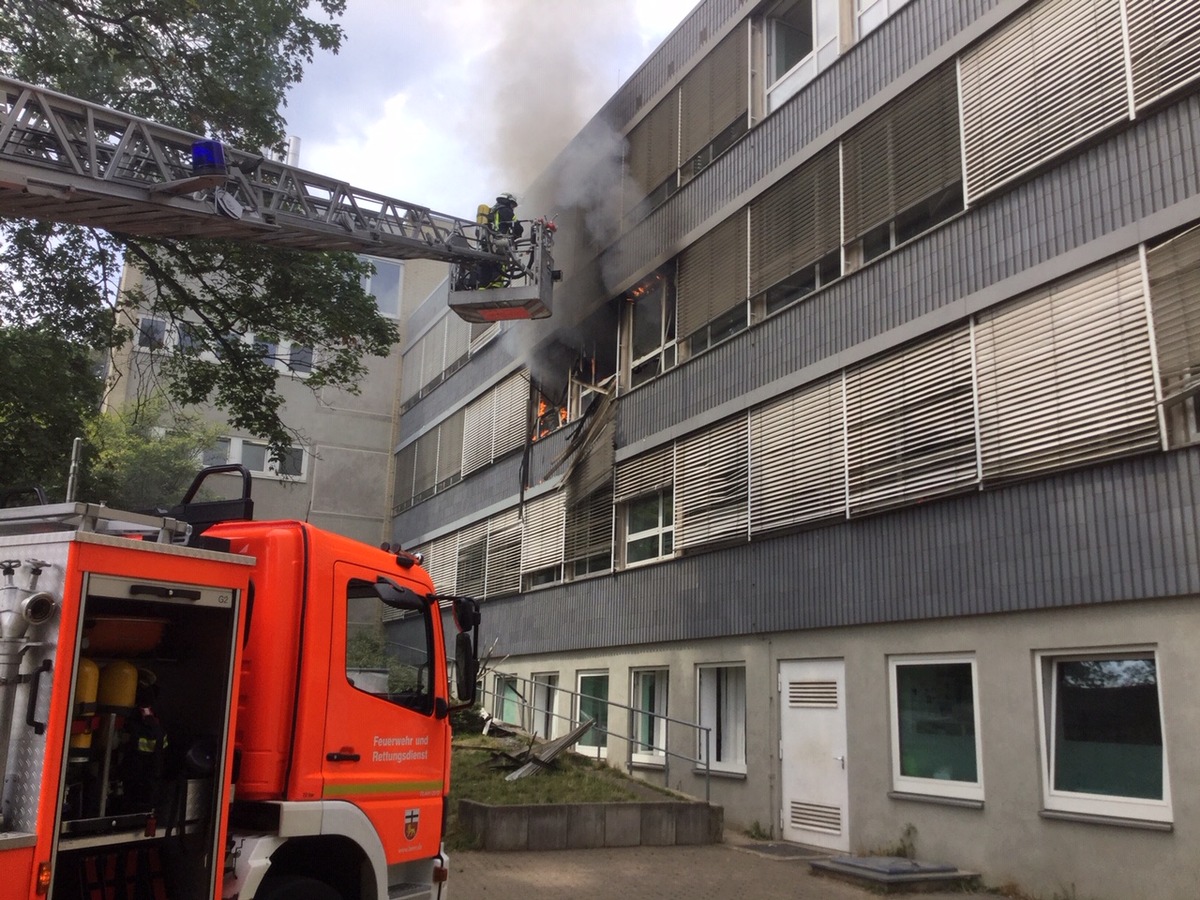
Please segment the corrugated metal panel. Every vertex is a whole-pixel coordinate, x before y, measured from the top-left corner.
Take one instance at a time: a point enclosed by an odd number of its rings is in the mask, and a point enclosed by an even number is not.
[[[548,589],[537,594],[489,605],[486,625],[499,653],[527,654],[709,638],[790,630],[1042,609],[1200,593],[1200,549],[1193,537],[1200,529],[1200,448],[1145,456],[780,537]]]
[[[678,334],[682,337],[690,336],[697,330],[745,301],[747,294],[747,214],[741,210],[680,254],[678,261],[677,295]]]
[[[751,459],[750,506],[752,531],[761,532],[846,514],[845,453],[842,379],[838,377],[808,387],[751,411]]]
[[[1080,464],[1157,447],[1159,436],[1140,261],[1135,255],[1094,268],[981,316],[976,330],[981,454],[984,480],[1024,477],[1042,470]]]
[[[622,398],[618,411],[621,445],[642,440],[689,418],[855,346],[886,331],[1021,274],[1154,213],[1200,195],[1200,97],[1192,95],[1064,162],[1061,166],[1000,195],[925,236],[720,345]]]
[[[674,446],[669,444],[661,448],[620,463],[615,470],[615,483],[614,502],[622,503],[640,495],[657,492],[672,485],[674,481],[675,470],[674,463]]]
[[[749,63],[748,56],[749,43],[745,27],[739,27],[712,50],[684,79],[680,87],[681,119],[682,126],[680,156],[683,161],[689,160],[739,117],[745,117],[747,112]]]
[[[529,502],[525,507],[521,551],[521,572],[529,572],[559,564],[563,561],[564,549],[565,509],[566,491],[557,491]]]
[[[675,549],[684,550],[715,542],[749,537],[748,518],[748,485],[749,463],[748,417],[744,414],[713,428],[687,437],[678,443],[674,493]]]
[[[961,57],[962,112],[966,161],[968,202],[1128,115],[1128,101],[1121,0],[1041,0]]]
[[[977,481],[976,440],[972,354],[969,329],[964,327],[846,373],[845,397],[850,514],[856,514],[955,490]]]
[[[838,147],[834,145],[802,166],[755,201],[750,210],[751,231],[750,294],[755,295],[838,249],[841,243],[841,197]]]
[[[1200,77],[1200,30],[1197,26],[1197,11],[1193,5],[1186,3],[1165,3],[1160,0],[1126,0],[1135,105],[1141,107]]]
[[[847,136],[842,145],[845,207],[845,237],[848,242],[877,226],[890,221],[914,205],[961,181],[962,169],[959,141],[958,103],[954,67],[945,67],[939,72],[927,77]]]

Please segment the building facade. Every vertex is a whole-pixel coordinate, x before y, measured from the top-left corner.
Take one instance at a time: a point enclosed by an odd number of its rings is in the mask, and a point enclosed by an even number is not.
[[[551,320],[472,329],[446,312],[444,286],[414,312],[404,350],[393,502],[393,536],[423,551],[439,589],[484,597],[484,634],[503,717],[579,720],[624,705],[590,749],[692,795],[710,791],[730,822],[836,851],[879,852],[910,840],[919,856],[982,872],[987,882],[1090,897],[1192,897],[1200,872],[1192,847],[1199,823],[1196,701],[1200,532],[1200,91],[1200,3],[1141,0],[704,0],[614,96],[521,202],[558,217],[561,283]],[[658,717],[699,722],[701,734]]]
[[[230,427],[219,409],[208,407],[198,410],[203,419],[223,429],[217,444],[204,458],[203,464],[241,463],[250,471],[256,519],[303,519],[325,529],[376,545],[390,537],[390,511],[386,495],[378,486],[388,483],[399,418],[395,400],[399,387],[400,353],[367,360],[368,373],[359,383],[358,394],[326,387],[315,393],[303,382],[313,363],[313,348],[260,340],[253,333],[237,336],[261,350],[264,365],[276,368],[285,400],[283,419],[298,432],[298,440],[286,460],[272,459],[264,440]],[[133,339],[114,356],[110,365],[107,405],[112,408],[145,401],[161,390],[154,375],[161,356],[187,345],[190,323],[174,322],[147,309],[125,311]],[[417,297],[423,298],[446,270],[443,264],[370,258],[376,270],[365,285],[383,315],[402,323]],[[144,276],[131,265],[123,273],[123,290],[134,289]],[[233,492],[240,489],[233,476],[220,476]],[[163,498],[165,504],[180,498]]]

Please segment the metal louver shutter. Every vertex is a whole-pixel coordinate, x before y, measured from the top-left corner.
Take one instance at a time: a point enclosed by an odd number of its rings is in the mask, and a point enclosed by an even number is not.
[[[970,331],[962,328],[846,373],[845,397],[850,514],[854,514],[938,494],[978,482]]]
[[[745,117],[747,110],[748,44],[746,30],[739,28],[729,35],[686,76],[680,86],[681,117],[682,127],[680,156],[685,162],[706,146],[720,133],[731,125],[739,115]]]
[[[407,506],[414,495],[414,479],[416,460],[417,443],[415,441],[403,447],[396,455],[393,502],[393,506]]]
[[[1200,30],[1197,26],[1198,11],[1193,4],[1163,2],[1159,0],[1126,0],[1131,52],[1133,84],[1135,106],[1139,108],[1200,77]]]
[[[579,498],[586,497],[605,486],[611,502],[615,447],[615,404],[608,402],[603,406],[603,415],[598,412],[589,425],[590,430],[581,449],[577,451],[569,473],[566,477],[568,497],[567,506],[574,506]]]
[[[677,297],[678,334],[685,339],[708,323],[747,299],[747,212],[740,210],[681,253],[678,258]]]
[[[485,521],[460,530],[458,534],[458,551],[456,573],[456,592],[467,596],[482,597],[484,593],[487,551],[488,523]]]
[[[674,478],[674,446],[670,444],[623,462],[616,467],[614,502],[621,503],[641,495],[657,492],[672,485]]]
[[[628,148],[627,154],[629,182],[627,196],[631,203],[637,203],[661,184],[678,168],[678,92],[673,91],[656,106],[627,136]]]
[[[441,594],[454,594],[457,590],[458,534],[453,533],[431,542],[425,549],[425,558],[424,565],[432,580],[436,591]]]
[[[520,590],[521,533],[522,525],[515,509],[494,517],[488,521],[488,539],[485,586],[485,596],[492,597],[515,593]]]
[[[421,381],[423,387],[428,385],[440,379],[445,367],[445,349],[447,321],[449,317],[445,317],[431,328],[421,339],[424,346]]]
[[[423,499],[432,493],[436,483],[438,450],[438,429],[434,427],[416,440],[416,457],[414,483],[414,498]]]
[[[463,477],[489,464],[492,458],[494,411],[494,392],[489,390],[465,408],[462,460],[462,473]]]
[[[495,387],[495,424],[492,460],[496,459],[513,449],[523,446],[529,421],[530,389],[528,374],[521,372],[510,377]]]
[[[845,174],[846,240],[852,240],[962,180],[962,166],[959,139],[957,94],[953,67],[948,66],[918,83],[850,134],[842,144]]]
[[[422,355],[424,343],[419,341],[403,355],[401,367],[401,401],[407,401],[416,396],[423,385],[421,381],[422,367]]]
[[[1164,397],[1169,400],[1200,383],[1200,228],[1194,228],[1147,252],[1147,260],[1152,311],[1160,377]]]
[[[521,572],[530,572],[562,564],[564,552],[565,505],[566,492],[561,490],[538,498],[526,505],[524,513],[524,525],[521,550]]]
[[[568,563],[612,552],[613,496],[611,486],[606,486],[579,500],[570,502],[566,510],[564,557]]]
[[[462,467],[465,410],[460,409],[441,423],[440,428],[437,476],[438,488],[446,487],[452,481],[461,475]]]
[[[734,538],[748,539],[748,417],[741,415],[714,428],[681,440],[677,448],[677,471],[674,489],[675,547],[681,549]]]
[[[836,145],[823,151],[769,190],[752,204],[750,212],[751,232],[750,295],[756,295],[838,248],[841,242],[840,182],[838,149]]]
[[[1093,462],[1159,446],[1160,441],[1140,265],[1135,255],[1089,269],[979,317],[976,335],[981,448],[984,482],[1023,477],[1040,471]]]
[[[1127,79],[1120,0],[1045,0],[1032,6],[960,58],[960,65],[968,202],[1128,115]]]
[[[842,378],[838,377],[803,389],[753,411],[751,415],[751,529],[758,532],[846,514],[846,505]]]
[[[464,361],[469,355],[471,339],[471,325],[456,315],[448,315],[446,340],[445,365],[447,371],[453,369],[455,365]]]

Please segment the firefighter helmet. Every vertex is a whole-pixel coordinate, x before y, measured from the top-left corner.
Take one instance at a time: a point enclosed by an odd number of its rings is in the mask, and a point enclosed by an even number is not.
[[[518,205],[515,196],[510,193],[506,192],[498,195],[497,200],[498,203],[505,203],[514,207]]]

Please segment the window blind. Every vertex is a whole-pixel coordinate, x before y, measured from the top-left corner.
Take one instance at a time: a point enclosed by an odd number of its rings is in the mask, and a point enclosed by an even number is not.
[[[747,294],[747,213],[741,209],[681,253],[678,258],[677,281],[677,312],[680,337],[690,336],[701,327],[745,301]]]
[[[630,203],[635,204],[664,182],[678,168],[678,92],[673,91],[656,106],[627,136],[628,186],[626,194]]]
[[[538,498],[525,505],[520,566],[521,572],[529,572],[560,564],[564,559],[565,515],[566,491],[557,491]]]
[[[851,515],[950,491],[978,481],[970,331],[962,328],[847,372],[845,392],[849,502]]]
[[[458,531],[458,552],[456,572],[456,592],[467,596],[480,597],[484,596],[487,539],[488,535],[488,523],[483,521]]]
[[[1131,55],[1134,101],[1139,108],[1200,77],[1200,30],[1197,26],[1197,9],[1187,3],[1168,3],[1161,0],[1126,0]]]
[[[450,481],[461,475],[462,469],[465,411],[461,408],[440,424],[437,476],[438,486],[443,488]]]
[[[1151,302],[1160,378],[1164,394],[1167,398],[1200,383],[1200,228],[1194,228],[1146,252]]]
[[[1156,447],[1160,442],[1140,266],[1137,256],[1128,256],[1084,271],[979,317],[976,334],[981,452],[985,482],[1024,477],[1045,470],[1083,464]]]
[[[843,144],[846,240],[850,241],[891,220],[920,202],[961,181],[962,166],[959,143],[958,110],[954,68],[946,67],[924,79],[848,135]]]
[[[680,87],[681,119],[682,125],[680,158],[685,161],[690,159],[733,123],[737,117],[746,115],[748,100],[748,43],[746,31],[740,27],[719,43],[683,80]]]
[[[485,596],[492,597],[515,593],[520,590],[522,525],[514,509],[491,518],[488,522],[488,532],[485,589]]]
[[[737,538],[748,539],[748,417],[740,415],[717,426],[679,441],[676,456],[677,471],[674,490],[675,512],[675,547],[680,549]]]
[[[672,485],[674,478],[674,446],[670,444],[621,463],[616,467],[614,502],[622,503],[638,496],[657,492]]]
[[[1128,115],[1127,81],[1120,0],[1044,0],[1031,6],[961,57],[960,66],[968,202]]]
[[[607,485],[592,493],[573,501],[569,498],[565,517],[566,523],[564,553],[566,562],[582,560],[605,553],[612,553],[613,493],[611,485]]]
[[[750,491],[751,527],[755,532],[787,527],[846,513],[842,380],[841,376],[807,387],[756,409],[750,414],[751,474]]]
[[[755,200],[750,209],[750,295],[756,295],[840,247],[841,240],[839,151],[836,145],[823,151]]]

